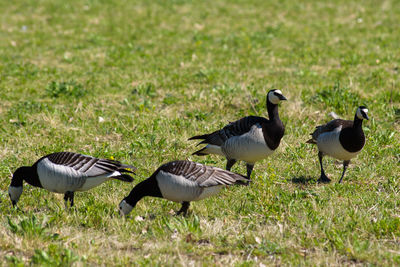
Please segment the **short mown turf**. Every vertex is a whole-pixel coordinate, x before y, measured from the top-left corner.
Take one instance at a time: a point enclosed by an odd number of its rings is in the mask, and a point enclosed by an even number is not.
[[[259,266],[263,265],[400,265],[400,260],[400,91],[399,87],[400,37],[399,32],[400,2],[394,0],[374,1],[277,1],[95,1],[0,1],[0,209],[0,258],[3,265],[175,265]],[[226,160],[216,156],[199,157],[190,155],[198,148],[187,139],[194,135],[213,131],[229,122],[247,115],[267,116],[265,105],[266,92],[272,88],[279,88],[289,100],[280,105],[280,115],[287,129],[277,153],[255,165],[251,186],[228,188],[216,197],[192,203],[188,217],[173,216],[180,205],[165,200],[144,198],[127,218],[121,218],[117,212],[118,203],[128,194],[133,186],[147,177],[161,164],[175,159],[188,159],[223,168]],[[43,155],[57,151],[71,151],[123,161],[139,168],[132,185],[113,180],[87,192],[76,193],[74,208],[65,210],[62,196],[26,185],[17,210],[11,207],[7,191],[12,173],[19,166],[32,164]],[[334,182],[326,185],[317,184],[319,169],[316,147],[305,144],[315,126],[330,120],[329,112],[335,111],[341,118],[352,119],[358,105],[367,105],[371,120],[363,122],[367,145],[350,166],[342,184],[337,184],[342,168],[341,162],[325,158],[326,173]],[[242,162],[232,170],[245,174],[245,168]]]

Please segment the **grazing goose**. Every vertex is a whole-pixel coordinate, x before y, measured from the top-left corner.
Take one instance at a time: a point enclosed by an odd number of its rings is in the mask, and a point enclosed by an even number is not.
[[[306,143],[317,144],[319,152],[318,154],[321,170],[321,175],[318,182],[326,183],[331,181],[325,174],[322,163],[322,159],[325,154],[343,161],[343,172],[339,182],[340,184],[351,159],[355,157],[362,149],[365,143],[365,138],[362,126],[363,119],[369,119],[368,114],[367,116],[368,110],[364,105],[357,108],[354,121],[338,119],[333,120],[326,124],[316,127],[316,130],[311,134],[312,138]]]
[[[173,161],[165,164],[160,167],[147,179],[136,185],[132,190],[129,195],[120,202],[119,207],[121,215],[127,215],[143,197],[148,196],[163,198],[176,202],[181,202],[182,206],[177,215],[182,213],[186,215],[188,209],[191,201],[197,201],[209,197],[218,193],[223,186],[235,184],[248,184],[248,179],[241,175],[237,174],[214,167],[208,166],[193,162],[184,160],[185,161]]]
[[[133,178],[129,175],[124,173],[134,173],[128,169],[136,170],[133,166],[123,164],[118,161],[103,159],[99,159],[90,156],[69,152],[59,152],[47,155],[41,158],[31,166],[24,166],[19,168],[14,172],[8,192],[12,203],[15,206],[21,196],[23,189],[23,179],[29,184],[36,187],[40,187],[52,192],[61,193],[65,194],[64,199],[67,203],[69,199],[72,207],[74,203],[74,191],[85,191],[97,186],[110,179],[116,179],[127,182],[132,182]]]
[[[279,145],[285,129],[283,124],[279,117],[278,108],[278,103],[283,100],[287,100],[283,95],[281,91],[275,89],[269,91],[266,98],[266,103],[269,119],[263,117],[251,116],[245,117],[229,124],[221,129],[209,134],[200,135],[189,138],[189,140],[202,139],[204,140],[197,145],[204,144],[208,145],[192,154],[199,155],[217,154],[227,157],[226,169],[230,171],[231,167],[235,164],[237,160],[242,160],[246,162],[247,176],[250,180],[250,178],[255,162],[264,159],[273,153]]]

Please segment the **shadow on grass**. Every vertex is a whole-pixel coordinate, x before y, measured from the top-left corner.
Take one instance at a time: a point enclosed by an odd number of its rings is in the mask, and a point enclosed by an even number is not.
[[[291,180],[292,183],[297,184],[314,184],[316,183],[316,179],[311,177],[301,176],[297,176],[299,177],[293,177]]]

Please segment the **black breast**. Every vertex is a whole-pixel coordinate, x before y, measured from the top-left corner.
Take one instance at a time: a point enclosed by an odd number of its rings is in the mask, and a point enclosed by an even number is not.
[[[281,120],[271,120],[273,121],[268,121],[268,123],[263,123],[262,125],[262,129],[265,141],[267,145],[271,150],[275,150],[279,145],[282,138],[284,134],[285,128]]]
[[[365,144],[365,137],[361,127],[357,128],[350,127],[342,130],[339,137],[340,143],[342,144],[343,148],[350,152],[356,152],[361,150]]]

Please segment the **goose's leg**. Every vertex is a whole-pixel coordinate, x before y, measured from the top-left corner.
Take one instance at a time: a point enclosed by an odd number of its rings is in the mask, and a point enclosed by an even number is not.
[[[74,192],[68,191],[67,191],[64,196],[64,198],[66,206],[67,207],[68,201],[69,199],[70,203],[71,208],[74,204]]]
[[[71,192],[70,197],[70,203],[71,207],[74,206],[74,192]]]
[[[227,159],[226,170],[230,171],[232,167],[236,162],[236,160],[234,159]]]
[[[188,208],[189,208],[190,204],[190,202],[183,201],[182,204],[181,208],[177,213],[176,215],[180,215],[182,212],[184,216],[186,216]]]
[[[350,162],[350,160],[346,160],[348,161],[343,161],[343,172],[341,177],[339,181],[339,183],[341,183],[345,173]]]
[[[66,192],[64,195],[65,207],[67,210],[68,206],[68,201],[69,197],[68,193],[70,192]]]
[[[326,175],[324,171],[322,161],[323,157],[323,153],[321,152],[318,153],[318,154],[321,170],[321,175],[318,181],[320,183],[329,183],[331,181]]]
[[[250,178],[253,168],[254,168],[254,164],[252,164],[246,163],[247,173],[247,177],[250,181],[251,178]]]

